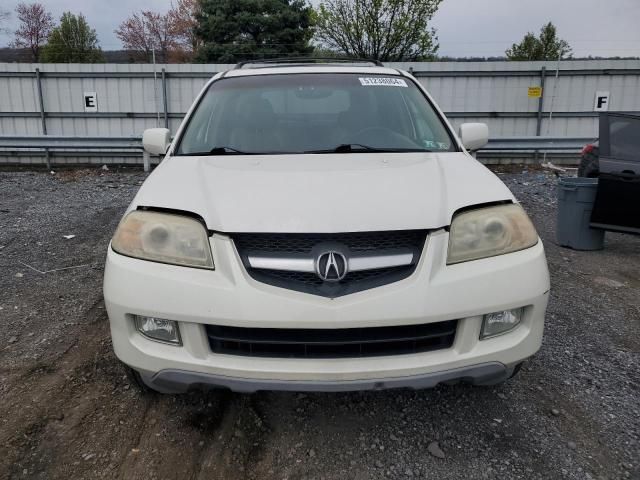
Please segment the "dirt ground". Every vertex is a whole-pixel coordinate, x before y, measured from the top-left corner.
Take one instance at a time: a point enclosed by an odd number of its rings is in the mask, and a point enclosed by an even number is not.
[[[180,396],[144,395],[130,383],[113,353],[102,296],[102,276],[106,247],[121,215],[145,177],[138,171],[115,172],[96,169],[55,173],[0,170],[0,479],[241,479],[500,478],[591,479],[640,478],[640,237],[608,233],[604,251],[580,252],[559,248],[555,243],[555,176],[537,170],[499,172],[532,216],[546,247],[553,282],[543,348],[514,379],[500,387],[441,386],[427,391],[393,391],[332,394],[195,392]]]

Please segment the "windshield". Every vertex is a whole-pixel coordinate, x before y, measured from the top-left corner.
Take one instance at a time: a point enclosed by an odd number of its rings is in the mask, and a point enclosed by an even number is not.
[[[442,121],[425,96],[411,80],[397,76],[361,74],[315,74],[260,75],[225,78],[211,84],[188,123],[180,141],[177,155],[267,154],[272,153],[311,153],[371,151],[455,151],[456,147]]]

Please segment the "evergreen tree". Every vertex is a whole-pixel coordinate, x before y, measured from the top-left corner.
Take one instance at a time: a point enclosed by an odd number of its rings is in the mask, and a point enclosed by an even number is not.
[[[98,63],[104,61],[103,55],[98,43],[96,31],[89,26],[84,16],[80,14],[76,16],[70,12],[66,12],[61,16],[60,24],[53,29],[48,38],[47,44],[43,47],[42,54],[42,59],[45,62],[58,63]]]
[[[242,60],[307,55],[313,51],[309,43],[313,33],[311,28],[312,8],[303,0],[201,0],[201,9],[196,16],[198,24],[195,30],[202,43],[196,58],[199,62],[209,62],[232,63]]]

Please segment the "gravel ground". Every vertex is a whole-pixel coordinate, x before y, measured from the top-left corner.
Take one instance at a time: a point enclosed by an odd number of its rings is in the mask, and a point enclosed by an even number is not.
[[[0,409],[0,478],[85,479],[104,478],[247,479],[510,478],[589,479],[640,478],[640,237],[608,233],[603,252],[580,252],[560,248],[554,243],[555,177],[547,172],[512,170],[498,173],[520,199],[532,217],[545,244],[552,278],[552,289],[543,348],[514,379],[500,387],[441,386],[431,390],[330,394],[195,392],[180,396],[144,395],[129,383],[112,350],[101,290],[104,257],[109,237],[144,177],[143,173],[94,170],[61,171],[56,174],[0,171]]]

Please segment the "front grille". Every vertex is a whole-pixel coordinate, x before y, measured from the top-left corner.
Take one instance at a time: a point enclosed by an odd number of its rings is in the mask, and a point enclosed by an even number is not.
[[[427,235],[426,230],[407,230],[400,231],[366,232],[329,234],[284,234],[244,233],[231,235],[240,256],[247,271],[255,280],[283,288],[333,298],[384,285],[404,279],[413,273],[420,257]],[[314,273],[272,270],[252,268],[249,264],[248,259],[249,254],[289,255],[293,256],[312,255],[313,248],[321,244],[340,245],[353,254],[382,254],[400,249],[408,249],[414,252],[414,261],[411,265],[370,270],[349,272],[341,282],[324,282]]]
[[[406,230],[400,231],[364,232],[329,234],[277,234],[249,233],[233,235],[233,239],[239,251],[248,251],[282,253],[309,253],[316,244],[331,242],[343,244],[355,253],[402,248],[422,248],[427,233],[423,230]]]
[[[417,325],[339,329],[297,329],[249,328],[207,325],[206,329],[212,353],[259,357],[296,358],[338,358],[384,356],[419,353],[449,348],[453,345],[457,326],[457,320]]]
[[[314,273],[287,271],[277,271],[269,271],[269,275],[275,279],[279,279],[285,282],[298,282],[307,285],[317,287],[322,286],[324,282]],[[364,281],[371,281],[384,276],[394,273],[401,273],[408,267],[397,267],[393,268],[385,268],[362,271],[350,272],[348,282],[352,284]]]

